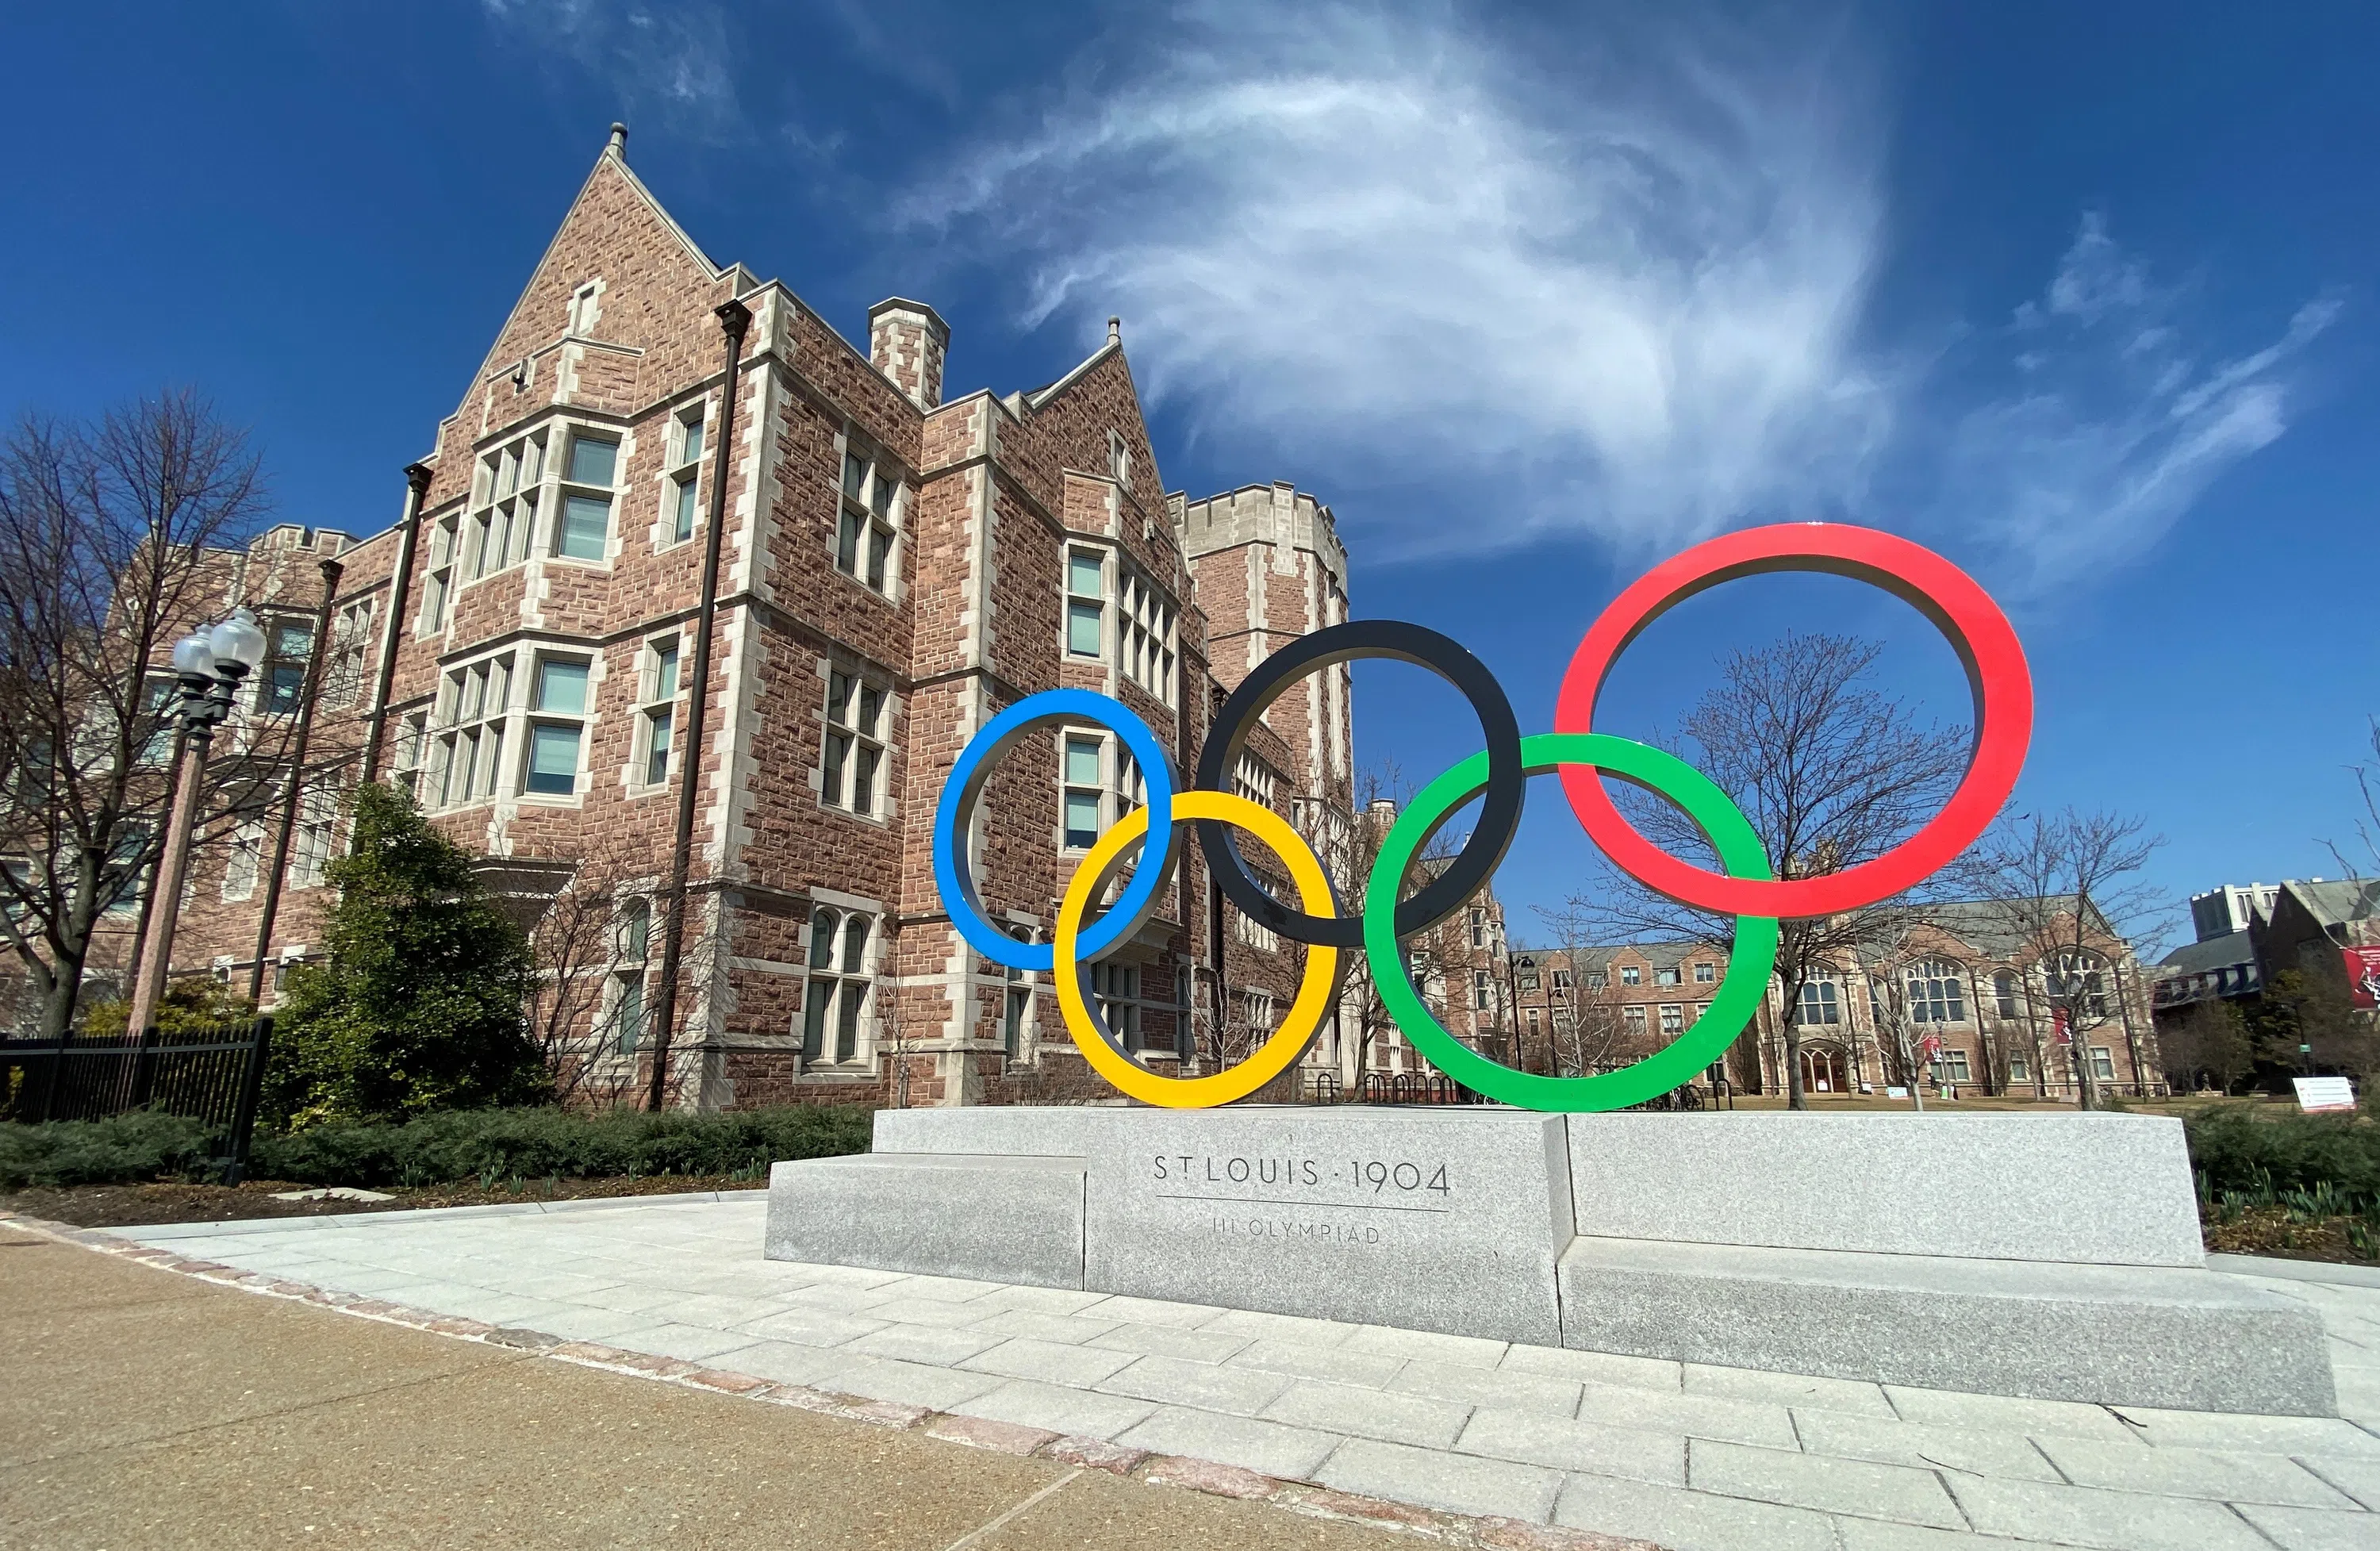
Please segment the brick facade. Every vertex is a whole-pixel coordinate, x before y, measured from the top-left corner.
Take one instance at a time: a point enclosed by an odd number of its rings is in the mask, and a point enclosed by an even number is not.
[[[1346,617],[1346,563],[1325,506],[1282,485],[1198,502],[1165,494],[1118,327],[1092,356],[1038,392],[942,396],[948,327],[929,306],[894,297],[871,309],[868,349],[856,348],[783,285],[708,260],[629,170],[617,139],[599,160],[430,454],[408,586],[394,597],[405,525],[338,548],[361,699],[324,700],[317,737],[351,785],[383,642],[395,660],[376,777],[401,783],[533,918],[565,880],[598,881],[623,922],[586,974],[603,977],[586,1012],[581,1063],[618,1089],[638,1081],[651,1044],[622,1009],[650,1008],[688,714],[687,692],[725,370],[721,303],[750,309],[734,411],[708,712],[698,752],[696,842],[673,1080],[681,1102],[713,1107],[812,1101],[961,1103],[1110,1098],[1066,1038],[1047,975],[1012,975],[968,950],[947,921],[929,863],[935,801],[957,751],[997,709],[1035,690],[1072,685],[1116,697],[1152,726],[1186,780],[1216,701],[1270,642]],[[1217,985],[1213,901],[1196,845],[1184,843],[1155,920],[1100,966],[1097,992],[1132,1023],[1151,1063],[1208,1067],[1230,1051],[1214,1020],[1285,1009],[1300,962],[1291,947],[1228,939]],[[1135,797],[1116,744],[1095,729],[1061,729],[1020,745],[984,789],[972,845],[986,913],[1044,941],[1076,858],[1066,824],[1088,799],[1104,829]],[[1316,803],[1344,802],[1354,711],[1343,668],[1285,696],[1251,745],[1274,771],[1270,805],[1310,824]],[[192,882],[175,969],[245,971],[257,922],[223,891],[220,865]],[[288,894],[271,956],[300,956],[319,942],[323,888]]]

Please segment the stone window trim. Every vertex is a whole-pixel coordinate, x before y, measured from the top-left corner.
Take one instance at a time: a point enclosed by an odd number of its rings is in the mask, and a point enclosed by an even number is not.
[[[683,704],[686,688],[684,669],[686,652],[683,631],[675,628],[645,638],[638,649],[636,721],[625,782],[631,800],[668,793],[682,762]]]
[[[652,900],[647,895],[631,893],[619,900],[614,915],[612,963],[605,992],[603,1048],[610,1054],[632,1057],[642,1042],[650,1006],[649,977],[651,960]]]
[[[668,415],[662,467],[654,477],[659,488],[659,508],[650,535],[652,552],[662,553],[696,539],[707,520],[708,467],[713,450],[709,438],[718,419],[710,394],[674,406]]]
[[[832,569],[882,602],[897,606],[904,596],[901,576],[905,549],[905,526],[914,494],[903,467],[848,425],[836,439],[835,516],[826,534],[827,557]]]
[[[802,1004],[795,1023],[803,1071],[872,1072],[876,1014],[874,1004],[875,969],[880,944],[880,911],[825,901],[822,894],[815,894],[804,940],[805,970]]]
[[[475,454],[467,520],[457,533],[458,552],[451,557],[461,576],[455,586],[459,590],[528,563],[538,549],[540,513],[554,508],[547,482],[554,434],[551,419],[511,429]]]
[[[361,696],[373,644],[372,625],[379,600],[377,594],[339,605],[333,622],[330,652],[321,690],[321,709],[330,711],[354,708]]]
[[[414,625],[415,639],[423,640],[445,635],[450,626],[462,545],[461,527],[466,503],[460,503],[433,517],[426,513],[420,517],[423,575],[421,597]]]
[[[619,550],[618,522],[623,472],[634,454],[633,435],[620,424],[559,415],[551,423],[557,455],[546,460],[555,486],[550,507],[538,531],[543,545],[538,555],[548,563],[591,569],[609,569]],[[591,535],[573,527],[592,522],[600,504],[601,532],[592,538],[593,553],[569,553],[570,545],[588,546]],[[597,448],[609,448],[608,457]]]
[[[830,659],[819,662],[823,692],[819,716],[820,724],[820,762],[813,772],[820,807],[882,828],[891,825],[900,806],[891,788],[899,701],[888,677],[868,668]]]
[[[1060,583],[1063,596],[1059,647],[1064,659],[1106,661],[1108,641],[1107,611],[1109,588],[1105,551],[1078,543],[1066,547],[1064,571]]]
[[[420,782],[420,805],[426,813],[446,813],[499,801],[542,806],[579,806],[587,787],[587,757],[603,657],[592,647],[528,639],[442,664],[436,699],[419,719],[428,757],[399,768]],[[555,762],[567,752],[574,768],[570,792],[532,790],[533,765]],[[560,670],[548,680],[549,664]]]
[[[582,283],[575,288],[567,305],[564,333],[568,337],[590,338],[601,314],[601,300],[607,285],[603,277],[598,276]]]
[[[1135,760],[1118,736],[1100,727],[1077,724],[1061,726],[1053,740],[1058,764],[1060,814],[1058,850],[1063,854],[1079,856],[1096,843],[1098,837],[1126,815],[1146,804],[1146,781]],[[1118,885],[1132,872],[1129,864],[1119,877]]]

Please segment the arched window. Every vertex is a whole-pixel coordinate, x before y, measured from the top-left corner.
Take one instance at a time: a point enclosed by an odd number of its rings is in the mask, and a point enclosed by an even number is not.
[[[2021,989],[2020,977],[2015,971],[2002,969],[1993,975],[1993,986],[1997,1015],[2003,1019],[2014,1019],[2021,1015]]]
[[[803,1018],[803,1059],[806,1063],[855,1061],[867,1055],[865,1018],[870,985],[868,978],[873,917],[864,913],[820,908],[813,914]]]
[[[651,920],[651,903],[644,897],[632,897],[622,903],[616,917],[616,936],[613,999],[613,1020],[617,1049],[623,1054],[634,1052],[640,1044],[646,1023],[646,983]]]
[[[1966,1022],[1962,972],[1957,964],[1938,959],[1924,961],[1910,966],[1906,972],[1907,995],[1912,1022],[1925,1024],[1951,1024]]]
[[[1796,1022],[1803,1026],[1834,1025],[1840,1024],[1840,990],[1831,977],[1814,978],[1804,982],[1800,992]]]

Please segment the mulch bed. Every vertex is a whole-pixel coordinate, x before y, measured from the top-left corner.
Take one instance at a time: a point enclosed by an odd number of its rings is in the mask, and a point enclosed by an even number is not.
[[[2247,1208],[2228,1222],[2206,1220],[2202,1225],[2206,1249],[2216,1252],[2363,1266],[2380,1265],[2380,1257],[2359,1251],[2348,1237],[2350,1224],[2362,1224],[2362,1219],[2349,1217],[2293,1218],[2285,1207]]]
[[[390,1201],[359,1202],[333,1199],[289,1201],[275,1199],[275,1193],[310,1187],[285,1181],[251,1181],[236,1187],[190,1183],[157,1183],[27,1189],[0,1194],[0,1210],[77,1226],[96,1228],[327,1215],[556,1200],[766,1188],[766,1181],[717,1176],[657,1176],[650,1177],[523,1181],[485,1187],[469,1181],[409,1189],[387,1186]]]

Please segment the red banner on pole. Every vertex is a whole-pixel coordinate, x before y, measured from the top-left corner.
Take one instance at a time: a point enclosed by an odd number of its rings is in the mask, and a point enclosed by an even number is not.
[[[2380,947],[2351,947],[2341,950],[2354,1006],[2362,1010],[2380,1009]]]

